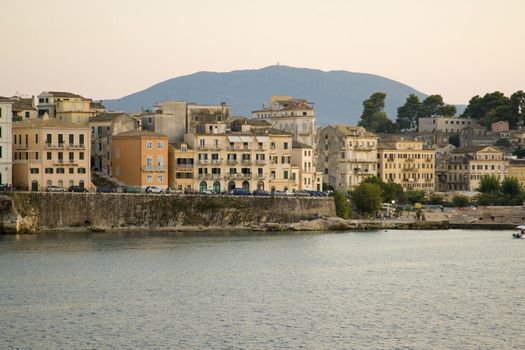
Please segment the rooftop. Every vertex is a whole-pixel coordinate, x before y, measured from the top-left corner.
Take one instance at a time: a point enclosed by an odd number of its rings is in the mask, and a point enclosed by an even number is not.
[[[40,119],[33,119],[25,120],[21,122],[13,123],[13,128],[49,128],[62,129],[66,128],[69,129],[88,128],[88,126],[85,126],[68,122],[54,118],[44,119],[38,118]]]
[[[132,131],[127,131],[116,135],[113,137],[139,137],[143,136],[148,137],[166,137],[168,136],[159,133],[143,130],[130,130]]]
[[[292,141],[292,148],[301,149],[312,149],[312,147],[306,144],[296,141]]]
[[[123,116],[126,114],[123,112],[107,112],[105,113],[100,115],[92,118],[88,121],[91,123],[92,122],[103,122],[112,121],[118,117]]]

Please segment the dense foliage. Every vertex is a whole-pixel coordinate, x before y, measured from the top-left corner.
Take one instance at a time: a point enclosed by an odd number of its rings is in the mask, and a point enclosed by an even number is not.
[[[482,177],[478,190],[480,193],[477,197],[477,204],[485,206],[494,205],[522,205],[525,199],[525,194],[523,189],[517,178],[513,177],[506,177],[501,183],[497,177],[493,176]]]
[[[334,194],[334,199],[336,210],[336,215],[341,218],[346,219],[349,217],[350,211],[350,206],[348,198],[346,197],[344,193],[339,191],[335,191]]]

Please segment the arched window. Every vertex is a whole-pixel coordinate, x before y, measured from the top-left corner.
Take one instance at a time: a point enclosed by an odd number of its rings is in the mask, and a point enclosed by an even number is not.
[[[202,181],[199,185],[199,191],[202,192],[206,191],[207,189],[207,185],[206,181]]]
[[[213,192],[216,193],[220,193],[220,183],[219,181],[215,181],[213,184]]]
[[[236,187],[235,183],[234,181],[230,181],[228,184],[228,190],[230,191]]]
[[[260,190],[264,190],[264,183],[263,181],[259,181],[257,184],[257,189]]]
[[[242,188],[248,191],[250,190],[250,185],[248,181],[243,181],[242,186]]]
[[[47,180],[46,185],[47,187],[52,186],[52,180]]]

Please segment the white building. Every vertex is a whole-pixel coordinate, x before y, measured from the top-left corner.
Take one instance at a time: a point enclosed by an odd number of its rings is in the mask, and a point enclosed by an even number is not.
[[[11,99],[4,97],[0,97],[0,184],[12,184],[12,147],[13,143],[12,136],[12,105],[13,101]]]
[[[473,119],[466,118],[446,117],[431,117],[419,118],[418,123],[418,132],[433,132],[440,131],[446,133],[460,133],[464,128],[472,126],[477,125],[477,121]]]

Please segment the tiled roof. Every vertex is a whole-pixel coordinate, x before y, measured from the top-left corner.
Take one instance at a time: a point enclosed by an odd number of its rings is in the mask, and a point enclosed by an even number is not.
[[[77,98],[81,98],[82,96],[68,92],[67,92],[48,91],[47,92],[48,94],[55,97],[68,97]]]
[[[132,131],[127,131],[116,135],[113,137],[137,137],[141,136],[158,137],[166,137],[168,136],[159,133],[143,130],[130,130]]]
[[[36,110],[36,109],[33,105],[33,99],[31,98],[19,98],[17,99],[11,99],[13,100],[13,104],[12,108],[13,112],[17,112],[27,110]]]
[[[312,149],[312,147],[306,144],[296,141],[292,141],[292,148],[301,149]]]
[[[124,116],[126,114],[123,112],[108,112],[95,117],[94,117],[89,120],[89,122],[103,122],[112,121],[118,117],[120,116]]]
[[[10,103],[14,102],[9,98],[0,96],[0,102],[12,102]]]
[[[88,128],[88,126],[85,126],[68,122],[54,118],[50,118],[48,119],[33,119],[25,120],[21,122],[13,123],[13,128],[58,128],[56,129],[65,128],[75,128],[73,129],[82,128]]]
[[[374,134],[374,133],[366,131],[367,130],[362,127],[358,126],[354,126],[342,124],[333,124],[328,126],[331,127],[342,133],[343,135],[348,136],[358,136],[354,134],[359,131],[362,132],[362,136],[378,136]]]
[[[179,149],[180,149],[183,144],[185,144],[186,145],[188,150],[192,150],[192,146],[191,148],[187,143],[170,143],[168,144],[174,148]]]

